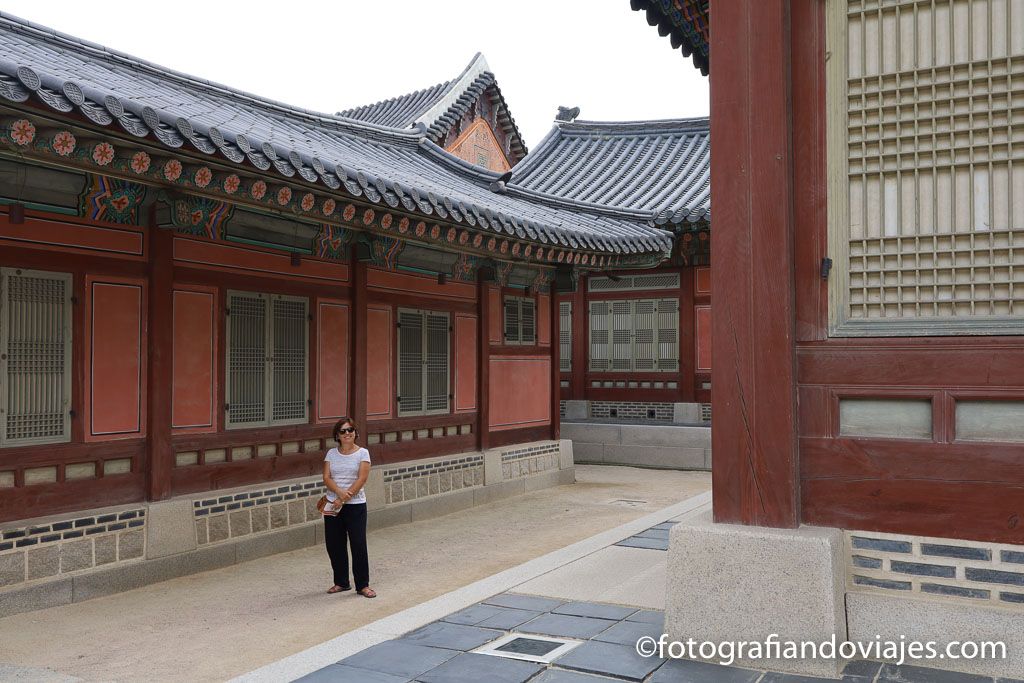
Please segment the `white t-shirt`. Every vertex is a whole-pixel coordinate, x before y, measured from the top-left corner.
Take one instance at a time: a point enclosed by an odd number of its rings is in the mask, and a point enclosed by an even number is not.
[[[329,462],[331,478],[340,489],[345,490],[349,489],[358,478],[360,463],[365,462],[370,463],[370,455],[366,448],[360,448],[353,453],[345,455],[336,448],[331,448],[326,455],[325,462]],[[361,488],[358,493],[346,502],[351,503],[366,503],[365,490]],[[328,491],[327,496],[329,501],[334,501],[337,497],[333,491]]]

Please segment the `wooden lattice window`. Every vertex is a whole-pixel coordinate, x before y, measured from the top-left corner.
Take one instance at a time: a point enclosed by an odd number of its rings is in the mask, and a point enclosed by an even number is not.
[[[1017,0],[828,0],[828,64],[827,69],[829,192],[829,249],[835,265],[831,281],[830,331],[834,335],[1007,334],[1024,332],[1024,6]]]
[[[308,302],[306,298],[243,292],[228,292],[227,350],[226,423],[229,428],[254,427],[304,423],[308,420]]]
[[[64,442],[70,439],[72,325],[72,280],[69,274],[2,268],[0,272],[0,446],[9,446]]]
[[[561,301],[559,305],[559,360],[560,372],[566,373],[571,372],[572,368],[572,301]]]
[[[450,390],[451,325],[448,313],[401,308],[398,312],[398,412],[399,416],[441,414],[450,412],[451,398]]]
[[[504,298],[504,339],[506,344],[536,344],[536,304],[534,299],[530,298],[509,296]]]
[[[618,372],[632,371],[655,372],[678,372],[679,363],[678,350],[678,299],[641,299],[632,300],[594,301],[590,303],[590,370]]]

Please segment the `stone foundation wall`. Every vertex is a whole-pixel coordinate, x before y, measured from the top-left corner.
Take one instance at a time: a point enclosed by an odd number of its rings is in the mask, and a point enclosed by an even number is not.
[[[91,511],[45,519],[4,523],[0,528],[0,616],[96,597],[183,575],[309,546],[322,538],[320,517],[315,502],[326,492],[320,476],[261,485],[180,497],[165,501]],[[373,467],[366,487],[370,528],[437,516],[541,488],[574,482],[572,442],[564,440],[520,444],[490,450]]]
[[[846,554],[848,590],[919,597],[948,601],[996,605],[1024,611],[1024,546],[866,532],[850,531],[846,533]]]

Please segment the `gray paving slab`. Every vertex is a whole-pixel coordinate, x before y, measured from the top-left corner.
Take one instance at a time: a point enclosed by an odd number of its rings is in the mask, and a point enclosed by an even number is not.
[[[533,633],[583,639],[588,639],[602,632],[616,622],[608,620],[567,615],[545,614],[515,628],[516,632]]]
[[[604,603],[584,602],[569,602],[550,611],[554,614],[562,614],[613,620],[622,620],[638,611],[636,608],[616,606]]]
[[[618,542],[616,545],[630,547],[658,550],[668,550],[668,539],[662,539],[640,538],[637,535]]]
[[[852,683],[868,683],[873,682],[882,665],[880,662],[874,662],[866,660],[858,660],[847,663],[843,671],[843,680]]]
[[[480,604],[476,604],[464,609],[444,617],[441,621],[465,625],[476,625],[485,620],[501,613],[507,609],[502,607]]]
[[[635,647],[638,640],[642,637],[649,637],[656,640],[662,635],[663,629],[661,625],[641,622],[622,621],[613,625],[608,629],[594,637],[595,641],[616,643]]]
[[[461,654],[417,678],[421,683],[523,683],[533,677],[544,667],[530,662],[470,653]]]
[[[663,611],[659,610],[640,610],[626,618],[627,621],[636,622],[641,622],[655,624],[663,628],[664,620],[665,616]]]
[[[759,683],[834,683],[835,679],[776,672],[767,672]]]
[[[411,679],[406,676],[398,676],[351,667],[339,664],[333,664],[296,680],[305,683],[408,683]]]
[[[391,640],[372,646],[336,663],[340,665],[369,671],[413,678],[445,662],[458,654],[451,650],[428,647],[418,644],[409,643],[398,640]]]
[[[680,659],[667,660],[651,677],[648,683],[753,683],[761,677],[762,672],[734,667],[728,667],[712,663]]]
[[[634,538],[651,538],[655,539],[668,540],[670,531],[669,529],[648,529],[634,536]]]
[[[615,644],[591,641],[583,644],[557,659],[558,667],[606,675],[640,682],[666,661],[656,657],[643,657],[637,653],[634,647]]]
[[[881,669],[877,679],[879,683],[992,683],[992,677],[907,665],[884,664]]]
[[[615,680],[606,677],[574,671],[555,669],[549,669],[536,678],[531,680],[530,683],[609,683]]]
[[[500,608],[501,612],[484,620],[475,625],[484,628],[490,628],[506,630],[510,630],[543,614],[542,612],[529,610]]]
[[[481,601],[486,604],[518,609],[532,610],[542,612],[547,612],[561,605],[565,601],[561,600],[529,595],[525,595],[510,593],[503,593]]]
[[[400,641],[420,645],[451,650],[468,651],[504,635],[502,631],[458,624],[454,624],[443,622],[434,622],[401,637]]]
[[[650,528],[654,530],[665,529],[670,529],[679,523],[678,521],[670,521],[655,525]]]

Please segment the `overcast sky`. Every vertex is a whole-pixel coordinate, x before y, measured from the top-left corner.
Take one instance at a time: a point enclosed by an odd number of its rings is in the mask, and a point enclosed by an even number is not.
[[[3,11],[182,72],[304,108],[331,113],[421,89],[458,76],[477,50],[483,52],[528,146],[534,146],[547,133],[559,105],[581,107],[580,120],[628,120],[706,116],[709,108],[707,79],[647,23],[643,14],[631,11],[629,0],[401,0],[316,2],[292,0],[276,3],[177,0],[171,3],[106,1],[94,3],[47,0],[4,0]]]

